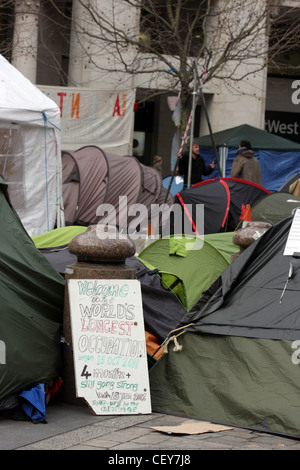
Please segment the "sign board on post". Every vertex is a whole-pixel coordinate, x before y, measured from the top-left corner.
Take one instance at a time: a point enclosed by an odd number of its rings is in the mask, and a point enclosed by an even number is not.
[[[140,414],[151,413],[151,405],[146,347],[140,282],[136,280],[118,279],[69,279],[68,283],[72,336],[76,392],[77,396],[85,399],[94,414],[98,415],[117,414]]]

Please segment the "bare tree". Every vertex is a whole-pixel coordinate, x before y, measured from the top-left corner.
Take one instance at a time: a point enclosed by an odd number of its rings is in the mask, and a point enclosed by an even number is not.
[[[229,87],[237,89],[245,88],[240,86],[247,76],[269,69],[281,73],[289,66],[289,73],[299,72],[299,61],[293,63],[292,56],[297,49],[300,39],[300,19],[299,8],[289,8],[281,5],[290,3],[282,0],[163,0],[79,0],[73,0],[73,7],[79,14],[73,16],[71,36],[70,41],[70,11],[65,5],[71,3],[60,0],[40,0],[45,8],[41,8],[41,15],[45,15],[44,21],[50,29],[50,20],[54,20],[51,40],[55,41],[60,33],[64,38],[63,55],[70,48],[69,63],[73,64],[83,58],[84,68],[95,71],[93,77],[108,76],[108,80],[117,85],[124,83],[132,76],[136,86],[150,90],[180,92],[181,102],[181,120],[179,126],[181,133],[185,129],[191,107],[191,98],[197,75],[203,85],[209,82],[217,86],[220,80]],[[48,48],[53,65],[57,67],[63,65],[51,48],[51,42],[40,33],[40,47]],[[76,78],[69,73],[69,84],[77,85]],[[65,63],[62,67],[66,75]],[[0,13],[3,19],[4,10]],[[49,13],[51,7],[51,19]]]
[[[11,0],[4,0],[0,2],[0,50],[1,54],[5,56],[8,60],[11,58],[11,54],[13,38],[14,14],[14,2]]]
[[[195,76],[195,67],[204,84],[213,79],[226,81],[230,87],[236,86],[250,74],[254,74],[268,67],[281,71],[287,56],[299,45],[300,35],[300,24],[299,9],[279,7],[279,0],[164,0],[123,0],[119,2],[108,0],[101,2],[94,0],[76,0],[83,13],[83,18],[73,26],[77,41],[92,67],[104,72],[114,72],[122,81],[122,76],[135,75],[143,84],[143,74],[153,88],[168,91],[180,91],[182,111],[180,129],[184,130],[188,119]],[[107,54],[110,58],[109,62],[98,59]],[[210,57],[209,68],[205,67]]]

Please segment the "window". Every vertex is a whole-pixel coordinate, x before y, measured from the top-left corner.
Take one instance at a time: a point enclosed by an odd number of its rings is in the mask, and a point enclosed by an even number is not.
[[[160,53],[172,55],[179,55],[182,51],[187,56],[198,56],[200,47],[203,41],[203,19],[206,14],[205,6],[207,2],[202,0],[183,0],[179,15],[177,15],[176,9],[178,1],[161,2],[161,0],[143,0],[144,7],[141,11],[140,28],[140,43],[141,51],[148,51],[152,48]]]

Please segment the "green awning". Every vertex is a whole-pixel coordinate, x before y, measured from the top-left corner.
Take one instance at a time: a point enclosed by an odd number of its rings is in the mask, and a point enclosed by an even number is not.
[[[245,140],[250,141],[253,149],[283,151],[300,151],[300,145],[292,141],[252,126],[246,124],[227,129],[213,134],[216,147],[238,148],[241,140]],[[195,140],[199,143],[200,147],[212,147],[211,135],[206,135]]]

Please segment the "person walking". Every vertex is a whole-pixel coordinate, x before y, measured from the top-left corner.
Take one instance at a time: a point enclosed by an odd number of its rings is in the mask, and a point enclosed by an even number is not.
[[[245,140],[241,140],[237,153],[232,165],[230,177],[237,178],[249,181],[262,186],[261,168],[259,162],[255,156],[250,142]]]

